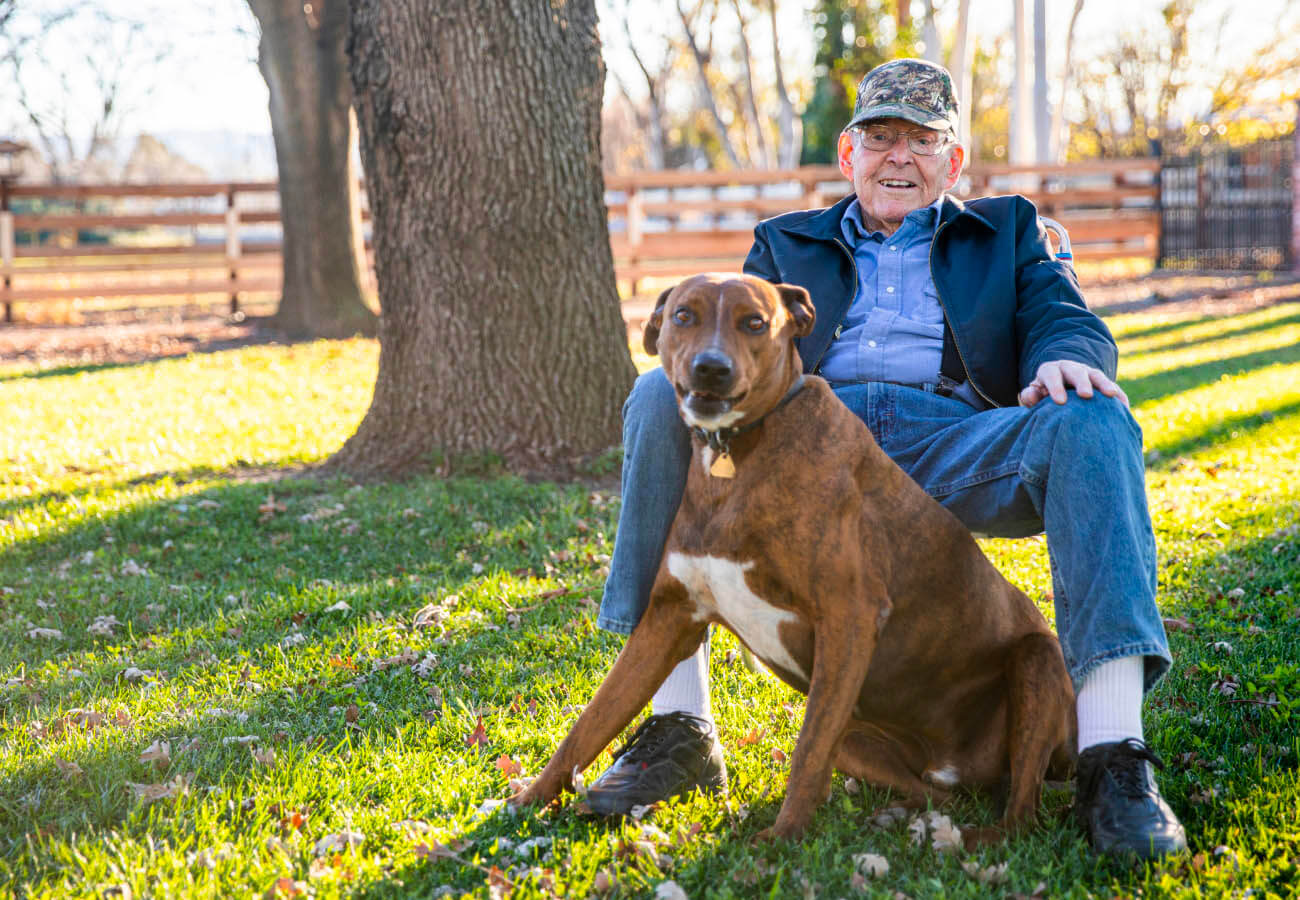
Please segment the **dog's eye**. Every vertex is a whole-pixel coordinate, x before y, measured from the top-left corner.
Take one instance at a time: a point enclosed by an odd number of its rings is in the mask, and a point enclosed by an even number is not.
[[[742,327],[748,332],[752,334],[759,334],[765,332],[768,327],[768,322],[758,315],[752,315],[745,318],[742,322]]]
[[[694,321],[695,316],[692,310],[687,307],[678,307],[673,314],[673,320],[680,325],[689,325]]]

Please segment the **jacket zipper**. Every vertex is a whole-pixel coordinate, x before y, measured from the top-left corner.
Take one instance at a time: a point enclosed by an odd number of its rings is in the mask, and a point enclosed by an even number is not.
[[[856,292],[859,287],[859,279],[855,256],[844,243],[837,238],[832,238],[833,243],[840,247],[849,259],[853,269],[854,279],[853,283],[855,292],[854,299],[856,299]],[[808,371],[812,374],[816,374],[821,362],[832,343],[839,337],[841,325],[837,323],[832,339],[825,347],[815,363]]]
[[[933,266],[933,249],[940,235],[948,223],[940,223],[932,239],[928,259],[932,282],[935,287],[936,297],[938,298],[945,317],[949,323],[949,329],[952,330],[951,324],[952,318],[948,310],[937,281],[934,277]],[[953,343],[963,367],[967,374],[967,378],[974,390],[987,402],[994,408],[1002,406],[987,396],[974,381],[971,370],[964,357],[954,331],[953,336]]]

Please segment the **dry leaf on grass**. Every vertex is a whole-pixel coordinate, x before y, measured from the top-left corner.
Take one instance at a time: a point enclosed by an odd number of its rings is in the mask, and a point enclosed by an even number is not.
[[[42,639],[59,640],[63,638],[63,634],[60,630],[46,627],[35,627],[28,630],[26,634],[29,639]]]
[[[255,762],[263,766],[269,766],[274,765],[276,756],[275,752],[273,748],[255,748],[250,746],[250,753]]]
[[[280,877],[272,884],[263,895],[263,900],[277,900],[277,898],[290,898],[309,895],[310,891],[309,885],[302,881],[296,881],[288,877]]]
[[[982,884],[989,885],[1003,884],[1008,878],[1008,862],[981,868],[978,862],[970,861],[961,863],[962,869],[970,876]]]
[[[165,769],[170,763],[170,743],[162,740],[155,740],[140,754],[139,761],[143,763],[154,762],[159,769]]]
[[[317,858],[327,853],[340,852],[361,845],[365,840],[364,832],[345,830],[338,833],[328,835],[315,842],[313,853]]]
[[[503,754],[496,760],[495,765],[502,773],[505,777],[509,778],[522,775],[524,770],[522,765],[519,762],[514,760],[508,755]]]
[[[57,757],[54,761],[56,766],[65,778],[71,779],[80,776],[84,774],[82,768],[75,762],[64,760]]]
[[[476,747],[483,748],[487,746],[489,742],[482,717],[477,717],[476,725],[473,731],[464,738],[464,742],[467,747]]]
[[[688,900],[688,896],[682,888],[674,881],[669,880],[660,883],[655,887],[654,897],[658,900]]]
[[[599,894],[609,893],[616,885],[616,878],[606,870],[602,869],[597,872],[594,878],[592,886],[592,891]]]
[[[888,873],[890,868],[888,860],[882,856],[870,853],[862,853],[852,855],[852,861],[857,872],[864,876],[871,878],[882,877]]]
[[[767,735],[767,730],[755,726],[747,733],[737,741],[737,746],[750,746],[758,743]]]
[[[771,759],[779,764],[785,764],[788,760],[787,754],[779,748],[773,748],[770,753]]]
[[[192,776],[180,775],[167,782],[152,784],[127,783],[137,800],[146,803],[150,803],[183,795],[188,789]]]

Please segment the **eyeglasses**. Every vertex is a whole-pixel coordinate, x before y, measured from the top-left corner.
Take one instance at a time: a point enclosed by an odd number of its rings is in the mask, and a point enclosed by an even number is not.
[[[911,152],[924,156],[935,156],[952,142],[951,135],[929,130],[916,130],[904,132],[891,126],[880,124],[872,124],[863,126],[855,126],[849,129],[860,134],[862,146],[868,150],[880,152],[887,151],[893,148],[900,137],[906,137]]]

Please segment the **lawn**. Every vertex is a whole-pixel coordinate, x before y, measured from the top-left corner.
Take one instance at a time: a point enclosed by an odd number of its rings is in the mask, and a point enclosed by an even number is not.
[[[1155,309],[1108,319],[1122,345],[1121,376],[1145,432],[1149,489],[1161,560],[1160,603],[1171,627],[1175,666],[1149,700],[1148,739],[1168,764],[1161,783],[1187,827],[1192,854],[1136,870],[1094,859],[1068,816],[1069,791],[1048,790],[1040,828],[977,854],[945,853],[913,840],[905,822],[880,827],[871,815],[888,797],[841,781],[799,845],[752,846],[750,838],[775,818],[802,713],[801,697],[743,665],[729,634],[715,641],[711,679],[733,787],[725,801],[699,798],[657,809],[640,822],[609,823],[562,811],[512,816],[491,802],[508,794],[508,780],[537,772],[622,645],[593,626],[619,505],[613,489],[425,476],[394,485],[299,477],[340,445],[365,412],[378,355],[373,341],[254,347],[127,366],[0,370],[0,892],[33,897],[226,897],[649,896],[670,879],[690,897],[1240,896],[1285,897],[1300,893],[1300,462],[1300,305],[1287,303],[1214,317]],[[1051,615],[1043,541],[986,541],[986,552]],[[958,825],[993,821],[985,798],[963,798],[940,810]],[[889,870],[870,879],[856,872],[855,855],[883,856]]]

